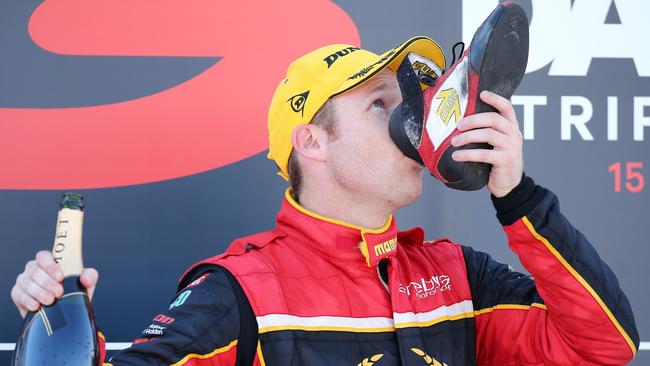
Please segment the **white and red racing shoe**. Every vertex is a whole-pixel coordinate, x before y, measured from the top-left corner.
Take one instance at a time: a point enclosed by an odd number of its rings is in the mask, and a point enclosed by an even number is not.
[[[460,133],[456,127],[459,120],[466,116],[487,111],[495,111],[493,107],[482,102],[478,96],[484,89],[510,99],[524,75],[528,57],[528,19],[523,9],[517,4],[506,2],[498,6],[487,18],[475,33],[469,47],[432,85],[423,91],[411,63],[412,57],[406,57],[396,73],[404,101],[392,113],[389,125],[391,138],[405,155],[426,166],[432,175],[451,188],[462,190],[478,190],[487,184],[491,165],[483,163],[454,161],[451,156],[456,149],[484,149],[493,147],[484,143],[473,143],[457,148],[450,144],[451,138]]]

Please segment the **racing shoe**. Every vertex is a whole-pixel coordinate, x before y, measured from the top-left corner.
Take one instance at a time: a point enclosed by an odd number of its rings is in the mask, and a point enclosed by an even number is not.
[[[472,143],[459,147],[452,146],[450,140],[461,132],[456,127],[459,120],[466,116],[482,112],[495,111],[493,107],[481,101],[479,95],[481,91],[488,90],[509,99],[524,75],[528,57],[528,22],[526,14],[519,5],[507,2],[497,6],[478,29],[474,35],[470,45],[433,85],[423,90],[407,56],[396,72],[403,100],[391,115],[389,126],[391,138],[405,155],[426,166],[432,175],[449,187],[461,190],[478,190],[487,184],[491,165],[484,163],[454,161],[451,156],[454,151],[462,149],[488,149],[493,147],[485,143]]]

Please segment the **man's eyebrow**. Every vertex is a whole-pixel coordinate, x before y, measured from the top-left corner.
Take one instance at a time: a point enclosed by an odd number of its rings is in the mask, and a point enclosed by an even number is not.
[[[379,92],[393,89],[393,85],[388,82],[383,81],[379,82],[374,85],[370,86],[365,97],[367,98],[371,98],[373,97]]]
[[[382,90],[387,89],[389,88],[389,84],[385,82],[380,82],[370,88],[370,91],[373,92]]]

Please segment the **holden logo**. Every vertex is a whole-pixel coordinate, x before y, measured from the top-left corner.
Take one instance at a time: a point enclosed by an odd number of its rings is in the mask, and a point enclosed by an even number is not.
[[[290,104],[293,111],[297,113],[301,113],[301,116],[304,116],[304,109],[307,98],[309,94],[309,90],[304,92],[296,95],[287,100]]]

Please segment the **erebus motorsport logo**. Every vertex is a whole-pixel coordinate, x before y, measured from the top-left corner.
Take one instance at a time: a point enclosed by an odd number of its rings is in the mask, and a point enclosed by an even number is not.
[[[422,278],[417,282],[411,282],[405,286],[402,284],[399,285],[399,292],[406,294],[408,296],[414,294],[417,298],[424,299],[442,292],[451,290],[451,286],[450,277],[446,275],[433,275],[429,278]]]

